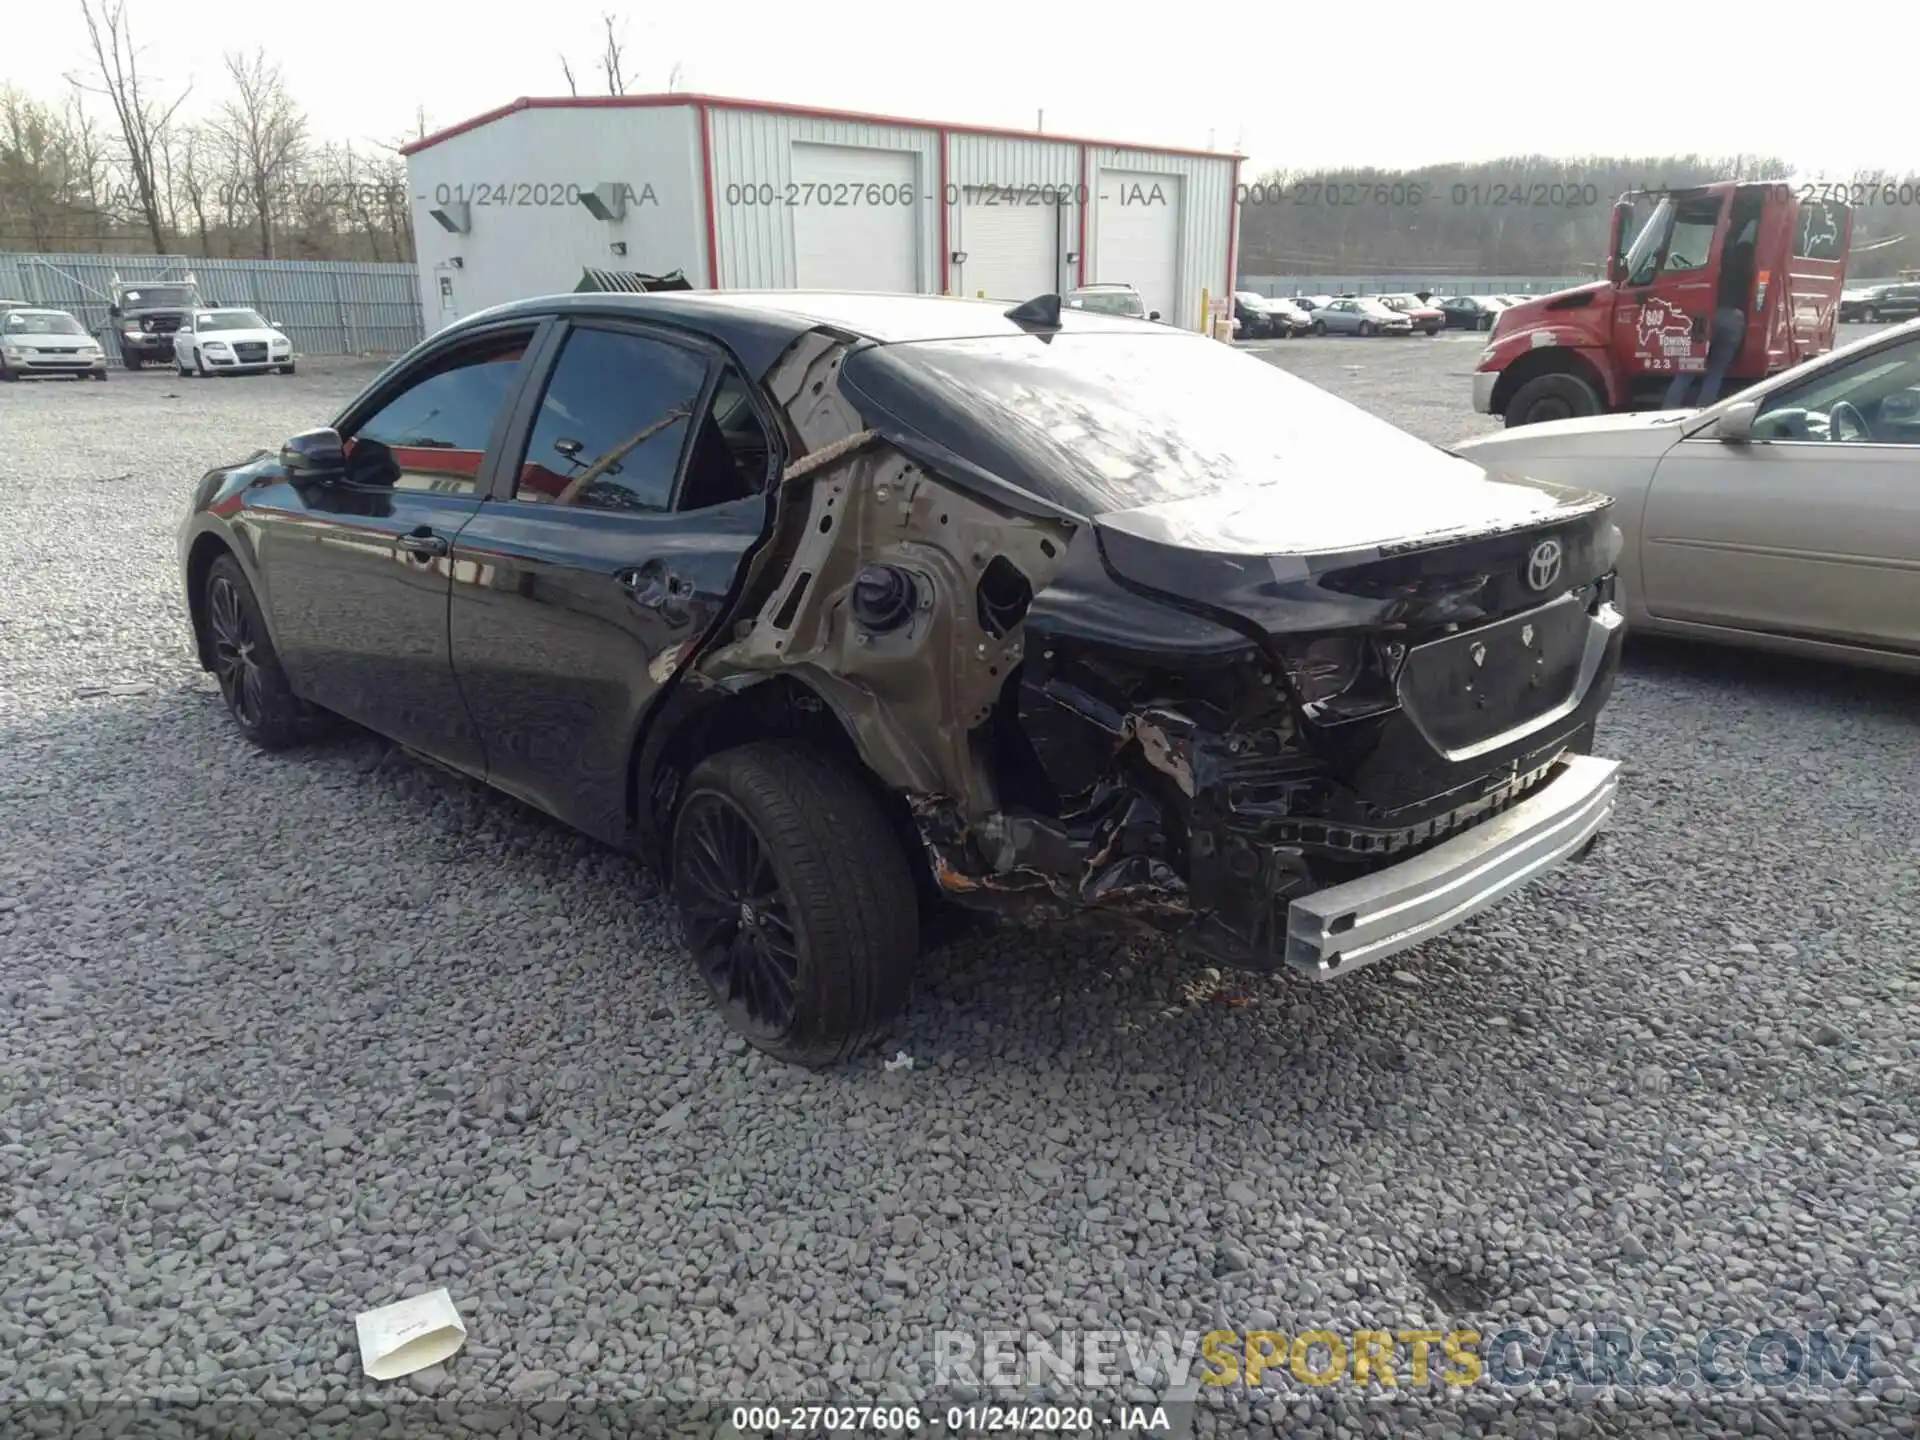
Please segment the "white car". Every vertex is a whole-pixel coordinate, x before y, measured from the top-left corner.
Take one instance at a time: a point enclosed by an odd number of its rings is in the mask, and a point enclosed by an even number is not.
[[[289,338],[255,311],[244,307],[196,310],[174,335],[175,360],[180,376],[191,376],[276,370],[283,374],[295,374],[295,358]]]
[[[1619,596],[1629,628],[1898,670],[1920,671],[1920,319],[1803,363],[1706,408],[1574,418],[1529,425],[1455,444],[1451,451],[1491,470],[1613,495],[1624,548],[1618,563]]]

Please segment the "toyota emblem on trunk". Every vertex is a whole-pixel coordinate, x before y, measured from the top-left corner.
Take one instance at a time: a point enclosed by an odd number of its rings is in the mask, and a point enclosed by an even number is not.
[[[1528,560],[1526,576],[1529,587],[1536,592],[1545,591],[1553,585],[1560,575],[1564,548],[1556,539],[1547,539],[1538,543],[1531,551]]]

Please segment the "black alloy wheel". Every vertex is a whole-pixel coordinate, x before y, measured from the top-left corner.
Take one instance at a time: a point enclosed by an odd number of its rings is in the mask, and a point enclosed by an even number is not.
[[[260,641],[234,579],[225,575],[215,575],[209,583],[207,595],[207,618],[215,674],[231,711],[244,730],[257,729],[264,714],[265,704],[258,652]]]
[[[800,961],[793,906],[773,869],[766,844],[744,812],[724,795],[708,792],[693,797],[682,814],[675,845],[676,896],[690,948],[710,988],[737,1030],[757,1038],[773,1038],[788,1029],[794,1018]]]
[[[325,723],[326,713],[300,699],[292,690],[281,667],[252,588],[231,554],[218,557],[209,569],[203,594],[204,649],[232,719],[245,737],[261,749],[278,750],[313,736]]]
[[[730,1028],[760,1050],[787,1063],[815,1067],[842,1063],[864,1050],[905,1003],[920,945],[919,903],[910,866],[911,850],[866,783],[850,766],[806,743],[777,739],[748,744],[707,757],[688,774],[673,822],[669,859],[670,889],[682,931],[702,980]]]

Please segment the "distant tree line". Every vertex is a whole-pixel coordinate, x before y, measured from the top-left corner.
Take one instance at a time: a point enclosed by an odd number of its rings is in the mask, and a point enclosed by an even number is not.
[[[0,251],[163,253],[235,258],[412,261],[415,246],[402,146],[429,133],[424,110],[417,110],[412,132],[384,143],[323,141],[312,134],[308,118],[263,52],[225,54],[219,95],[189,113],[190,86],[173,89],[145,68],[121,0],[79,0],[89,36],[89,63],[53,98],[0,87]],[[604,15],[604,45],[594,62],[609,94],[625,93],[630,82],[623,22]],[[560,64],[570,91],[579,94],[574,66],[562,55]],[[682,68],[676,61],[667,76],[670,91],[681,84]]]
[[[397,152],[410,136],[382,145],[320,141],[312,135],[307,118],[263,53],[225,55],[221,96],[194,119],[185,109],[192,87],[171,90],[145,69],[121,0],[80,0],[90,39],[91,66],[68,80],[65,94],[51,99],[0,88],[0,250],[186,254],[212,257],[405,261],[414,256],[404,162]]]
[[[191,86],[174,92],[145,70],[121,0],[80,0],[89,33],[91,65],[53,99],[0,88],[0,250],[183,254],[210,257],[410,261],[415,251],[402,145],[428,131],[423,110],[410,134],[382,144],[321,141],[263,52],[226,54],[221,92],[212,104],[188,115]],[[1401,171],[1364,168],[1271,171],[1242,185],[1240,270],[1249,274],[1429,273],[1562,275],[1594,271],[1603,264],[1612,202],[1625,190],[1644,185],[1676,186],[1718,179],[1794,179],[1797,171],[1780,156],[1690,154],[1639,158],[1516,156],[1484,163],[1436,165]],[[1822,179],[1861,187],[1849,274],[1869,279],[1920,265],[1920,176],[1873,171]],[[598,68],[609,94],[626,93],[622,37],[610,15]],[[578,94],[574,68],[562,57],[565,81]]]
[[[1715,156],[1689,155],[1569,158],[1529,155],[1391,171],[1374,168],[1271,171],[1243,184],[1239,270],[1244,274],[1329,274],[1404,273],[1519,275],[1602,273],[1613,205],[1623,192],[1645,186],[1677,187],[1717,180],[1778,180],[1845,187],[1855,206],[1850,277],[1889,276],[1920,264],[1920,173],[1864,171],[1812,181],[1781,156]]]

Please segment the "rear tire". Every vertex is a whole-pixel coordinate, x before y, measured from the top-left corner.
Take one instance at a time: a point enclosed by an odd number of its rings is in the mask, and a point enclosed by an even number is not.
[[[709,757],[691,772],[675,815],[670,854],[671,890],[689,952],[727,1024],[758,1049],[787,1063],[817,1068],[855,1057],[905,1004],[919,947],[918,899],[907,859],[885,814],[853,773],[818,750],[788,741],[754,743]]]
[[[231,554],[214,559],[206,577],[203,610],[207,648],[229,712],[242,735],[262,750],[280,750],[312,737],[324,724],[324,713],[298,698],[288,685],[250,583]]]
[[[1599,397],[1585,381],[1571,374],[1555,373],[1537,377],[1522,384],[1508,401],[1504,413],[1506,428],[1515,428],[1523,425],[1593,415],[1600,410]]]

